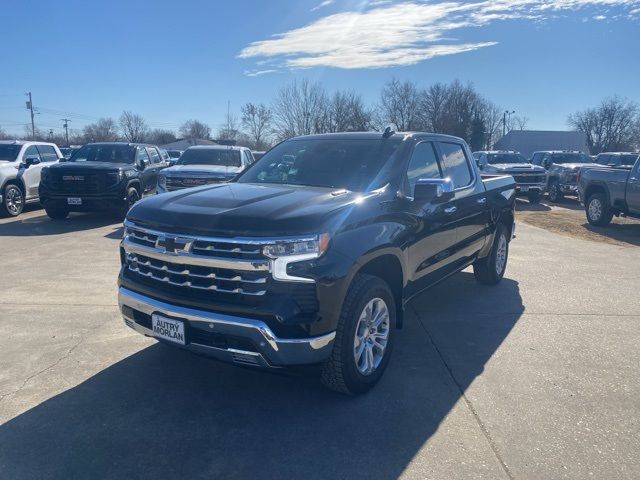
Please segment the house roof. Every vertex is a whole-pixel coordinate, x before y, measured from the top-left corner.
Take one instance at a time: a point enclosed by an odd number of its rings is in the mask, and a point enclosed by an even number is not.
[[[583,132],[571,131],[546,131],[524,130],[512,130],[496,142],[493,148],[501,150],[514,150],[519,152],[526,157],[530,157],[536,151],[545,151],[552,150],[589,152],[586,140],[586,136]]]
[[[202,139],[179,139],[174,142],[167,144],[159,146],[166,150],[178,150],[183,151],[192,146],[201,145],[216,145],[216,143],[210,140]]]

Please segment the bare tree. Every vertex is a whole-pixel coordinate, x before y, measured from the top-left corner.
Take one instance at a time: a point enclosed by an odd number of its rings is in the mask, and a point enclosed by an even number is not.
[[[422,91],[419,96],[420,122],[422,128],[435,133],[440,133],[444,132],[447,126],[447,106],[449,93],[447,85],[441,83],[437,83]]]
[[[239,135],[238,120],[236,116],[233,113],[229,112],[225,115],[225,121],[221,125],[218,131],[216,138],[220,140],[231,141],[236,141]]]
[[[412,82],[401,82],[394,78],[384,86],[381,93],[380,110],[380,116],[383,121],[392,123],[400,131],[405,131],[418,130],[420,121],[419,108],[419,94],[417,86]]]
[[[114,119],[110,118],[101,118],[96,122],[85,126],[82,131],[82,142],[78,142],[81,143],[105,141],[114,141],[118,139],[118,128]]]
[[[133,113],[129,111],[123,111],[119,119],[119,122],[123,137],[130,142],[144,142],[148,132],[148,128],[144,119],[141,115]]]
[[[567,123],[572,127],[586,134],[588,146],[593,155],[604,151],[620,151],[632,148],[634,127],[637,121],[638,105],[631,101],[615,96],[603,100],[599,106],[574,113],[568,117]]]
[[[272,111],[268,107],[263,104],[254,104],[250,102],[241,107],[242,122],[242,126],[248,131],[248,135],[253,147],[257,150],[263,150],[267,145],[266,138],[271,127],[273,115]]]
[[[367,109],[361,97],[352,91],[338,91],[333,94],[328,102],[327,108],[328,118],[328,131],[333,132],[364,131],[369,131],[372,127],[372,112]]]
[[[192,119],[187,121],[180,127],[179,132],[182,137],[188,139],[209,139],[211,132],[211,128],[204,123],[194,119]]]
[[[507,116],[507,131],[516,130],[525,130],[529,121],[528,117],[519,116],[515,115]]]
[[[156,145],[162,145],[170,143],[176,141],[176,136],[174,132],[170,130],[160,129],[152,129],[147,135],[147,142]]]
[[[485,141],[482,149],[491,150],[495,143],[501,137],[501,129],[502,115],[504,110],[488,100],[484,100],[480,106],[479,113],[485,126]]]
[[[300,82],[296,81],[280,89],[277,93],[272,107],[273,115],[274,133],[280,141],[294,136],[328,132],[327,98],[324,89],[321,84],[304,79]]]
[[[8,139],[11,138],[0,126],[0,140]]]

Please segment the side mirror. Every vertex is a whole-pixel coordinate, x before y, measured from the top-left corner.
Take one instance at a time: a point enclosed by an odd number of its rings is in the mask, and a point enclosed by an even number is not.
[[[28,168],[32,166],[32,165],[36,165],[40,163],[40,158],[33,156],[31,157],[26,157],[23,162],[24,168]]]
[[[136,165],[139,170],[143,170],[147,167],[148,163],[149,162],[143,159],[141,159],[136,161]]]
[[[415,185],[414,190],[414,201],[422,203],[428,202],[439,203],[448,201],[454,198],[454,192],[455,188],[453,182],[448,178],[443,179],[419,179]]]

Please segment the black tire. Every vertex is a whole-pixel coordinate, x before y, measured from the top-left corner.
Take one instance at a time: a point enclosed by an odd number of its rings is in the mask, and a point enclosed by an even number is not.
[[[344,300],[331,355],[322,368],[321,381],[328,388],[341,393],[352,395],[364,393],[373,387],[382,376],[388,364],[393,348],[395,338],[396,308],[394,297],[387,283],[378,277],[359,273],[354,279]],[[375,299],[382,300],[386,305],[388,313],[388,335],[387,342],[377,366],[369,374],[363,374],[359,369],[355,356],[356,329],[361,325],[359,321],[361,316],[369,302],[375,302]]]
[[[7,184],[3,191],[2,202],[0,206],[0,212],[5,216],[16,217],[21,214],[24,208],[24,203],[25,201],[24,194],[18,185],[12,184]]]
[[[606,226],[611,222],[613,215],[605,194],[603,193],[597,193],[590,195],[585,203],[585,211],[588,222],[592,225],[597,226]]]
[[[562,202],[564,196],[560,188],[558,180],[552,180],[549,184],[548,191],[548,196],[550,201],[556,203]]]
[[[129,187],[127,191],[127,199],[125,204],[117,213],[117,217],[120,219],[124,219],[127,213],[132,206],[140,199],[140,195],[138,191],[135,187]]]
[[[530,190],[528,193],[528,198],[529,202],[535,204],[535,203],[539,203],[541,195],[539,190]]]
[[[473,267],[475,277],[478,282],[487,285],[494,285],[500,282],[504,275],[508,261],[509,244],[508,231],[506,227],[502,224],[498,224],[494,237],[494,241],[489,254],[485,257],[474,262]],[[498,252],[502,247],[504,250],[504,261],[498,264],[499,258]]]
[[[45,207],[45,211],[48,216],[49,217],[54,220],[61,220],[66,219],[69,214],[69,209],[50,207]]]

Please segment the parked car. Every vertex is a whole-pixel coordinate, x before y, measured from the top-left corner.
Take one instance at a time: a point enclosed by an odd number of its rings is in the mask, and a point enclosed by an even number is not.
[[[631,152],[604,152],[597,155],[595,161],[598,165],[615,166],[631,166],[635,163],[638,158],[639,154]]]
[[[23,210],[25,204],[39,202],[38,186],[43,167],[57,162],[64,156],[54,143],[22,141],[0,141],[0,214],[17,217]]]
[[[214,145],[189,147],[182,155],[175,165],[164,170],[158,177],[157,193],[162,193],[179,189],[215,183],[226,182],[234,177],[255,161],[249,148]]]
[[[514,225],[515,182],[511,176],[493,175],[483,180],[464,141],[447,135],[384,132],[330,134],[293,138],[278,145],[231,182],[160,195],[135,205],[127,215],[121,249],[122,266],[119,277],[119,303],[126,325],[138,332],[175,346],[241,365],[277,370],[292,365],[321,364],[323,384],[340,392],[355,394],[368,390],[378,381],[387,366],[396,336],[395,329],[402,326],[405,305],[414,295],[472,264],[477,281],[495,285],[504,276]]]
[[[106,211],[122,217],[130,207],[144,195],[155,191],[158,172],[167,165],[162,158],[158,147],[152,145],[114,142],[86,144],[65,162],[43,169],[40,185],[40,197],[48,216],[54,219],[65,219],[71,211]]]
[[[533,165],[522,155],[518,152],[510,151],[479,151],[473,153],[479,168],[483,173],[492,174],[504,174],[513,176],[516,183],[516,190],[517,194],[526,194],[531,203],[535,203],[539,202],[541,195],[545,188],[546,184],[546,177],[544,168]]]
[[[587,219],[591,225],[602,226],[609,224],[613,216],[623,215],[640,219],[640,157],[636,156],[635,165],[620,165],[616,167],[606,167],[592,168],[580,172],[579,186],[580,196],[584,203]]]
[[[173,166],[178,160],[181,156],[183,152],[184,151],[178,150],[166,150],[169,155],[169,166]]]
[[[547,172],[547,182],[546,189],[548,193],[549,200],[553,202],[560,202],[565,195],[578,196],[578,191],[577,180],[579,169],[593,167],[594,165],[589,155],[576,151],[540,151],[533,154],[532,163],[542,166]]]
[[[74,152],[81,148],[81,146],[71,146],[67,147],[60,147],[59,149],[61,152],[64,158],[67,159],[71,157]]]

